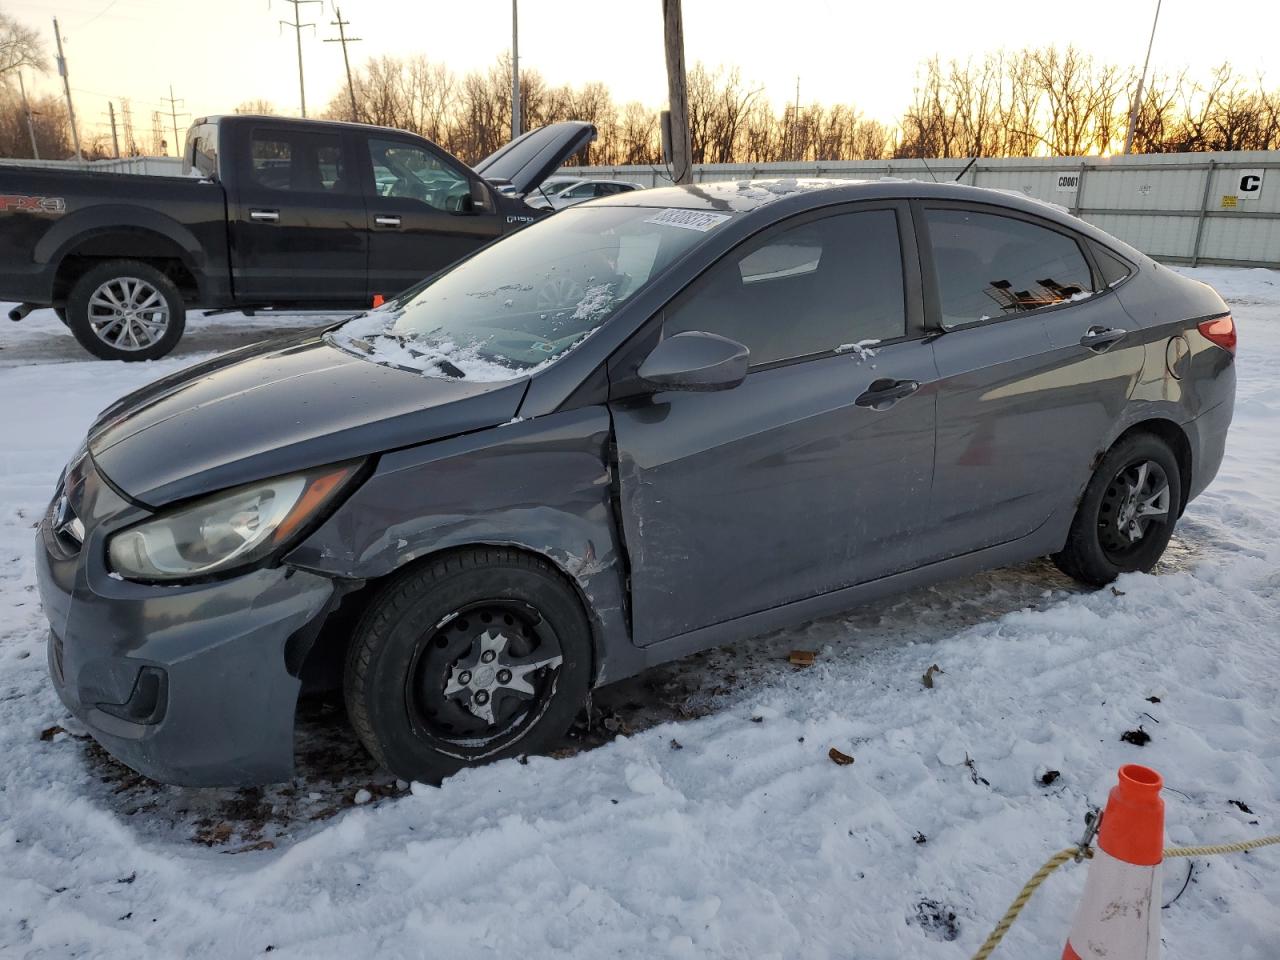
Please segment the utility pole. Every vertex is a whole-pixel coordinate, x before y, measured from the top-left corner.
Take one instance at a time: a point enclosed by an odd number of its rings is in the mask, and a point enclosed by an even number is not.
[[[63,81],[65,95],[68,111],[68,116],[77,160],[83,159],[69,84],[67,65],[62,46],[62,40],[59,26],[56,16],[53,21],[56,42],[57,52],[56,60],[59,73]]]
[[[172,84],[169,84],[169,98],[161,98],[162,102],[170,102],[172,126],[174,138],[174,148],[177,155],[181,158],[182,152],[182,148],[178,130],[176,106],[179,102],[185,104],[185,100],[181,99],[175,99]],[[184,110],[183,116],[188,116]]]
[[[802,159],[799,154],[799,120],[800,98],[800,78],[797,74],[796,81],[796,88],[795,101],[792,119],[792,147],[791,151],[795,160],[798,161]]]
[[[1123,151],[1124,155],[1130,155],[1136,125],[1141,107],[1143,91],[1162,0],[1158,0],[1142,72],[1137,87],[1131,110]]]
[[[114,105],[111,101],[108,100],[109,116],[112,134],[114,152],[115,158],[120,158],[120,152]]]
[[[21,70],[19,70],[18,75],[24,114],[33,152],[33,158],[39,160],[39,153],[33,124],[32,113],[25,91],[25,84],[23,80]]]
[[[343,20],[340,8],[335,8],[337,19],[330,24],[339,28],[339,38],[328,38],[323,42],[341,42],[351,107],[351,119],[356,122],[360,120],[350,67],[347,47],[348,43],[362,41],[359,37],[346,38],[344,28],[351,22]]]
[[[665,53],[668,82],[673,181],[678,184],[692,183],[691,142],[688,118],[688,100],[684,51],[681,0],[663,0]]]
[[[512,0],[512,96],[511,135],[512,141],[521,135],[521,117],[518,40],[518,0]]]
[[[292,22],[281,20],[279,22],[281,26],[287,26],[295,29],[299,80],[301,116],[306,119],[305,90],[301,38],[301,29],[309,27],[315,29],[315,23],[300,23],[300,7],[306,3],[317,3],[323,5],[323,0],[284,0],[294,6],[294,18]]]

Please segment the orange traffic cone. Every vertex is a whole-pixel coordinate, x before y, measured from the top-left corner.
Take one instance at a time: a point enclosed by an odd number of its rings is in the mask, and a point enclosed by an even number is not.
[[[1101,821],[1095,852],[1090,864],[1083,897],[1076,914],[1063,954],[1063,960],[1090,960],[1105,957],[1111,960],[1159,960],[1160,882],[1164,829],[1164,804],[1160,794],[1162,779],[1156,771],[1133,764],[1120,767],[1118,785],[1111,790]]]

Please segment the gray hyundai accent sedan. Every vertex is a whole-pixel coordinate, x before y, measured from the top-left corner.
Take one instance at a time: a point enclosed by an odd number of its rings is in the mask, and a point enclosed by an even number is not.
[[[1093,586],[1154,566],[1185,507],[1217,473],[1233,408],[1235,327],[1220,296],[1060,210],[1028,199],[964,186],[901,182],[753,181],[641,191],[574,207],[484,249],[377,310],[334,327],[235,351],[156,382],[104,410],[61,478],[38,535],[39,587],[50,626],[50,673],[66,705],[112,755],[152,778],[181,785],[248,784],[285,779],[293,772],[294,710],[300,691],[342,687],[354,730],[375,758],[400,777],[434,782],[467,765],[555,747],[592,689],[693,651],[825,615],[886,594],[1048,554],[1070,575]]]

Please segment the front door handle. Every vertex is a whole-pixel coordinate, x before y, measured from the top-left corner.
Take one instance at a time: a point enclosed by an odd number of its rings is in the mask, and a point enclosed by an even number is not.
[[[915,393],[920,387],[920,382],[912,380],[897,380],[889,378],[881,378],[872,382],[866,390],[856,398],[855,405],[863,407],[867,407],[877,410],[886,410],[900,400]]]
[[[1104,352],[1127,335],[1127,331],[1120,328],[1111,328],[1100,326],[1091,326],[1079,341],[1081,345],[1096,352]]]
[[[252,220],[259,222],[275,222],[279,220],[279,211],[267,209],[251,209],[249,215]]]
[[[401,225],[401,217],[397,216],[381,215],[375,217],[375,225],[390,228],[399,228]]]

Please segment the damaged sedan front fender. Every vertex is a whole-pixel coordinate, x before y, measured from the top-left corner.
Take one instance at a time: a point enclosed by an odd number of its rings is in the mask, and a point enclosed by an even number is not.
[[[286,558],[291,565],[333,577],[375,580],[445,550],[478,545],[512,546],[547,558],[576,586],[592,625],[596,649],[596,685],[619,678],[605,675],[613,650],[631,645],[626,609],[624,559],[617,539],[610,460],[610,417],[604,407],[588,407],[539,417],[382,455],[373,474],[329,519]]]

